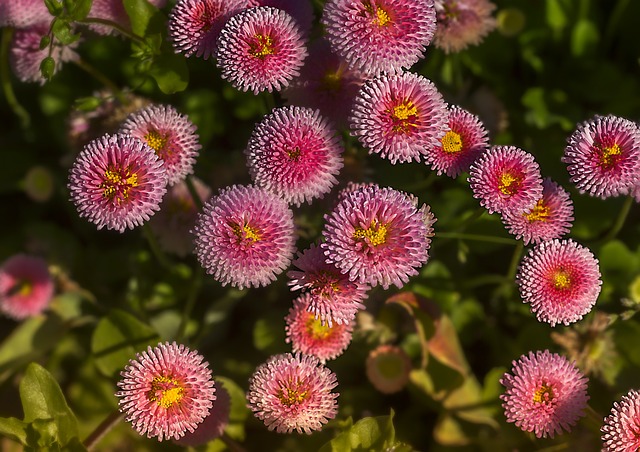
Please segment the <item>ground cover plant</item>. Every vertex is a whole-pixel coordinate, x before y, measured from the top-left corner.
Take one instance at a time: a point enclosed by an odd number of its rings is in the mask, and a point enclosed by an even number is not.
[[[640,4],[626,0],[289,0],[0,0],[1,153],[0,224],[0,449],[5,450],[156,450],[243,451],[636,450],[640,445],[639,341],[640,279],[640,96],[637,18]]]

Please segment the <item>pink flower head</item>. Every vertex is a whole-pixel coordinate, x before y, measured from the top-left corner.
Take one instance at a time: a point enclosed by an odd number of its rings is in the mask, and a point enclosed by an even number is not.
[[[577,367],[563,356],[545,351],[530,352],[526,355],[522,355],[518,361],[513,361],[512,374],[505,373],[500,382],[506,388],[505,393],[500,396],[507,420],[526,432],[533,432],[539,438],[548,436],[553,438],[556,433],[561,434],[563,430],[570,431],[572,427],[583,414],[589,399],[587,392],[588,380]]]
[[[465,49],[470,45],[477,45],[492,31],[496,28],[497,22],[491,15],[496,6],[488,0],[436,0],[435,5],[437,16],[437,25],[434,38],[434,45],[447,53],[458,52]]]
[[[217,54],[217,40],[224,25],[231,16],[245,9],[248,5],[247,0],[179,0],[173,8],[170,14],[168,23],[169,35],[176,53],[181,53],[188,57],[194,56],[206,59]]]
[[[309,55],[297,78],[283,91],[283,95],[289,104],[319,109],[324,116],[330,117],[337,125],[345,126],[355,98],[366,77],[361,72],[350,69],[336,54],[331,51],[328,41],[322,39],[315,41],[309,47]]]
[[[288,203],[298,206],[305,202],[311,203],[314,198],[322,198],[337,182],[336,177],[343,165],[342,158],[343,149],[335,131],[320,114],[318,110],[292,106],[288,107],[276,108],[257,125],[254,130],[245,152],[249,171],[256,185],[267,190],[274,192]]]
[[[604,424],[601,428],[603,445],[602,451],[607,452],[636,452],[640,447],[640,393],[636,390],[630,390],[627,394],[623,396],[619,403],[615,402],[611,410],[611,414],[604,419]]]
[[[343,274],[335,265],[325,262],[325,257],[322,249],[313,244],[297,256],[292,265],[299,269],[290,271],[286,274],[290,279],[291,290],[302,290],[310,294],[308,301],[308,310],[312,312],[314,317],[320,319],[321,324],[332,326],[333,322],[340,324],[347,324],[351,322],[358,310],[364,308],[362,302],[366,295],[369,286],[348,279],[348,275]]]
[[[377,75],[383,72],[392,73],[407,69],[422,58],[425,50],[431,41],[436,27],[436,15],[433,0],[329,0],[324,7],[322,22],[333,50],[352,67],[372,75]]]
[[[460,173],[468,171],[471,165],[488,147],[488,138],[486,129],[477,116],[457,106],[451,106],[448,111],[448,123],[445,127],[445,132],[435,147],[430,147],[426,149],[425,161],[436,171],[438,175],[444,173],[453,178],[457,177]]]
[[[38,314],[45,310],[53,296],[54,286],[52,278],[49,272],[47,262],[41,258],[22,254],[17,254],[7,259],[0,267],[0,312],[15,320],[21,320]]]
[[[603,199],[628,193],[640,180],[640,131],[636,123],[623,118],[610,115],[608,116],[596,116],[590,120],[580,124],[568,140],[562,162],[567,163],[567,168],[573,182],[581,193],[586,193]]]
[[[149,221],[149,227],[157,238],[161,248],[168,252],[184,257],[193,252],[193,238],[191,231],[196,224],[198,208],[185,182],[182,181],[169,188],[160,206],[160,211]],[[203,202],[211,197],[211,189],[198,179],[193,178],[193,184],[199,197]]]
[[[150,105],[130,115],[121,127],[119,133],[133,136],[143,141],[156,152],[156,153],[164,162],[168,180],[170,186],[184,179],[187,174],[193,173],[193,165],[201,147],[195,126],[185,115],[181,115],[175,108],[169,105]]]
[[[282,10],[270,7],[257,7],[245,10],[233,16],[225,25],[221,32],[218,42],[217,64],[221,71],[221,76],[235,87],[243,91],[251,90],[255,94],[265,90],[270,91],[278,91],[287,86],[294,77],[298,76],[307,52],[302,32],[291,16]]]
[[[125,29],[131,29],[130,20],[124,5],[124,0],[92,0],[91,9],[89,13],[89,17],[107,20],[115,23]],[[88,28],[99,35],[108,35],[117,33],[116,29],[108,25],[94,23],[90,23]],[[166,4],[166,0],[148,0],[150,4],[158,8],[162,8]]]
[[[509,232],[518,239],[522,239],[525,245],[559,238],[570,231],[573,220],[573,205],[569,193],[549,178],[544,178],[543,183],[543,194],[532,209],[516,214],[510,211],[505,211],[502,215],[502,220]]]
[[[49,56],[49,48],[40,50],[40,44],[42,37],[49,32],[49,23],[41,23],[27,28],[15,30],[11,41],[9,59],[12,70],[18,79],[23,82],[34,82],[44,84],[47,80],[41,76],[40,65],[43,59]],[[55,72],[59,71],[65,62],[77,60],[79,55],[72,49],[78,46],[78,42],[74,42],[69,46],[61,46],[54,44],[52,50],[51,56],[55,62]]]
[[[248,406],[257,418],[263,421],[269,430],[275,430],[279,433],[290,433],[295,430],[299,433],[309,434],[313,431],[321,430],[324,425],[337,414],[337,398],[339,394],[331,391],[338,385],[336,375],[323,365],[316,356],[288,353],[272,356],[267,362],[260,365],[249,380],[249,389],[247,393]]]
[[[188,431],[178,440],[173,440],[174,443],[182,447],[202,445],[222,436],[225,428],[229,422],[231,407],[231,398],[229,393],[219,381],[215,381],[216,397],[209,413],[193,432]]]
[[[43,0],[0,0],[0,27],[27,28],[36,25],[46,25],[47,27],[53,18],[50,14]]]
[[[552,327],[559,323],[568,325],[579,320],[593,308],[600,292],[601,284],[598,261],[590,250],[570,240],[555,240],[541,243],[531,250],[522,260],[516,280],[524,303],[530,303],[532,312],[536,313],[538,320],[549,323]]]
[[[224,285],[229,284],[238,288],[266,286],[272,282],[290,263],[295,251],[295,230],[292,212],[284,201],[270,192],[256,187],[235,185],[220,191],[219,195],[211,199],[205,204],[203,213],[199,215],[198,221],[194,230],[196,254],[201,265],[218,281]]]
[[[214,384],[208,364],[201,355],[181,344],[165,342],[136,355],[136,359],[132,359],[121,374],[122,378],[117,384],[120,389],[115,395],[120,398],[119,403],[120,411],[125,413],[125,420],[132,423],[132,427],[141,435],[145,435],[149,438],[157,437],[159,442],[165,439],[180,439],[187,431],[194,432],[198,425],[207,417],[216,398]]]
[[[539,166],[532,155],[514,146],[493,146],[483,154],[471,165],[469,182],[475,198],[479,198],[481,206],[485,207],[490,213],[496,212],[502,213],[508,210],[515,214],[531,210],[542,196],[542,178],[540,174]]]
[[[164,164],[149,146],[137,138],[118,134],[114,135],[106,135],[88,143],[77,157],[70,171],[68,187],[71,193],[71,197],[81,217],[85,217],[100,229],[104,227],[122,232],[127,228],[131,229],[144,223],[157,211],[165,193],[167,180]]]
[[[421,75],[407,72],[388,76],[383,75],[366,83],[356,97],[350,120],[352,133],[371,154],[375,153],[390,160],[392,164],[405,162],[418,161],[429,152],[429,149],[437,147],[447,128],[447,108],[442,96],[433,83]]]
[[[309,0],[248,0],[248,8],[254,7],[267,6],[276,8],[284,11],[294,18],[294,19],[300,28],[305,34],[309,33],[312,27],[314,18],[312,2]]]
[[[380,345],[369,353],[366,360],[366,373],[367,377],[374,387],[379,391],[386,394],[391,394],[401,391],[409,381],[410,373],[412,369],[412,364],[410,359],[406,352],[397,346],[389,345]]]
[[[380,284],[385,290],[392,284],[400,288],[409,280],[409,276],[417,275],[417,269],[427,262],[435,218],[426,203],[419,209],[417,199],[402,192],[389,188],[364,188],[350,193],[341,200],[331,213],[325,216],[326,223],[323,232],[326,242],[321,244],[325,254],[327,263],[333,264],[352,281],[373,286]]]
[[[318,357],[322,363],[336,358],[342,354],[351,342],[352,332],[355,322],[354,317],[349,321],[331,324],[324,324],[311,310],[314,296],[310,293],[305,293],[294,300],[293,305],[285,319],[286,325],[286,343],[292,343],[292,351]]]

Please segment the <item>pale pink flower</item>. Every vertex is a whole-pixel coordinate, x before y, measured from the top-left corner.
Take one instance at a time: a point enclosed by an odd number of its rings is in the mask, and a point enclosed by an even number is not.
[[[49,271],[47,262],[39,257],[18,254],[10,257],[0,266],[0,312],[15,320],[22,320],[37,315],[46,309],[54,293],[54,283]]]
[[[89,13],[89,18],[94,18],[106,20],[115,23],[121,27],[128,30],[131,28],[130,20],[124,5],[124,0],[92,0],[91,9]],[[109,25],[96,23],[91,23],[87,26],[94,32],[101,35],[118,34],[117,29]],[[149,3],[157,8],[162,8],[168,2],[165,0],[148,0]]]
[[[36,25],[43,25],[48,27],[53,18],[49,12],[43,0],[0,0],[0,27],[27,28]]]
[[[603,445],[603,452],[637,452],[640,448],[640,393],[636,390],[631,390],[618,402],[614,402],[611,412],[604,420],[604,424],[601,428]]]
[[[437,16],[437,25],[434,38],[434,45],[447,53],[458,52],[465,49],[471,45],[478,45],[497,25],[496,21],[492,14],[496,7],[493,3],[487,0],[436,0],[435,5]]]
[[[188,431],[178,440],[173,440],[174,443],[182,447],[193,446],[193,447],[203,445],[220,437],[224,434],[224,430],[229,422],[231,407],[231,398],[228,392],[220,382],[215,380],[216,396],[209,413],[193,432]]]

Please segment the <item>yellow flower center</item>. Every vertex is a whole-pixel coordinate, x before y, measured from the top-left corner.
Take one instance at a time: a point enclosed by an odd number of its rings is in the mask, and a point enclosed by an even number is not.
[[[533,209],[528,213],[523,214],[526,219],[529,223],[538,222],[547,222],[551,214],[551,209],[544,203],[543,199],[539,199]]]
[[[246,240],[252,242],[256,242],[261,240],[261,235],[259,230],[248,225],[249,224],[239,225],[235,224],[231,226],[234,232],[240,241]]]
[[[111,166],[104,172],[104,180],[98,187],[103,190],[103,196],[113,201],[114,199],[119,204],[128,199],[130,190],[138,186],[139,185],[137,173],[132,173],[129,168],[122,170]]]
[[[557,289],[564,290],[569,289],[571,283],[571,279],[570,274],[562,269],[559,269],[554,273],[553,278],[554,287]]]
[[[306,399],[310,396],[309,390],[302,390],[302,384],[299,380],[294,383],[293,381],[289,381],[286,387],[282,388],[277,391],[277,396],[281,403],[286,406],[290,406],[302,403]]]
[[[267,56],[275,53],[275,48],[273,38],[267,35],[257,34],[249,45],[250,49],[250,54],[256,58],[263,59]]]
[[[500,176],[498,187],[500,191],[504,194],[508,196],[514,195],[520,187],[522,179],[520,175],[515,174],[505,171]]]
[[[406,100],[387,111],[391,117],[393,124],[393,130],[396,132],[407,133],[411,128],[416,126],[415,120],[416,121],[418,113],[417,107],[410,100]]]
[[[322,79],[322,84],[325,89],[335,91],[339,89],[341,85],[342,76],[341,73],[341,68],[335,71],[327,71]]]
[[[312,289],[314,292],[314,294],[318,294],[326,297],[330,295],[326,292],[332,291],[334,292],[338,292],[341,290],[338,282],[338,278],[335,273],[325,270],[319,270],[315,275],[315,279],[312,284]]]
[[[160,406],[166,409],[176,404],[180,403],[184,395],[184,387],[176,379],[164,376],[158,376],[151,381],[151,388],[147,394],[148,401],[155,401]]]
[[[301,155],[301,150],[297,145],[296,147],[292,149],[288,149],[285,151],[290,160],[297,162],[299,159]]]
[[[331,335],[333,331],[333,327],[330,327],[327,322],[323,325],[320,319],[315,318],[315,313],[310,312],[306,315],[308,316],[305,325],[307,334],[314,340],[325,340]]]
[[[442,147],[443,151],[448,154],[457,153],[461,151],[463,146],[461,136],[457,133],[451,130],[450,130],[441,138]]]
[[[388,12],[379,6],[375,7],[375,17],[373,18],[373,22],[376,26],[381,27],[387,26],[391,22],[391,18]],[[371,0],[363,0],[363,5],[368,13],[374,13],[374,7]]]
[[[12,296],[17,295],[23,297],[29,296],[32,292],[33,286],[32,282],[28,280],[18,280],[14,286],[9,289],[7,295]]]
[[[155,130],[150,130],[144,137],[147,144],[159,155],[163,150],[164,152],[168,141],[169,133],[163,134]]]
[[[371,246],[377,246],[385,243],[387,238],[388,229],[387,225],[379,224],[374,220],[370,227],[366,229],[360,228],[355,228],[353,235],[353,239],[367,239]]]
[[[553,390],[551,386],[546,384],[542,384],[535,392],[533,398],[533,403],[547,403],[551,401],[554,397]]]
[[[611,146],[601,147],[600,161],[602,167],[610,169],[617,163],[618,159],[622,152],[621,148],[618,144],[614,144]]]

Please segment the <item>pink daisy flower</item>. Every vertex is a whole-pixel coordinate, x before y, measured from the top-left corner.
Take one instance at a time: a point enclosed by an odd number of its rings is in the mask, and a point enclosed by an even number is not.
[[[311,310],[314,296],[309,293],[304,293],[293,301],[293,306],[285,318],[286,326],[286,343],[292,343],[292,349],[294,353],[300,352],[304,354],[316,356],[322,363],[336,358],[344,352],[351,341],[353,328],[355,323],[354,316],[351,320],[340,323],[330,324],[323,323]]]
[[[18,79],[23,82],[35,82],[43,85],[47,80],[41,76],[40,65],[42,60],[49,56],[49,48],[40,50],[40,42],[43,36],[49,33],[49,23],[40,23],[28,28],[20,29],[16,29],[13,34],[9,52],[9,60],[12,70]],[[55,72],[60,70],[63,63],[79,59],[77,53],[72,49],[77,47],[78,42],[75,42],[68,46],[53,45],[51,56],[55,62]]]
[[[159,442],[165,439],[180,439],[187,431],[194,432],[199,424],[207,417],[216,398],[214,384],[208,364],[201,355],[181,344],[165,342],[136,355],[121,373],[122,378],[117,384],[120,389],[115,395],[120,398],[119,403],[120,411],[125,413],[125,420],[132,423],[132,427],[141,435],[145,435],[149,438],[157,437]]]
[[[53,18],[46,7],[43,0],[0,0],[0,27],[27,28],[36,25],[41,25],[45,23],[47,27]]]
[[[628,193],[640,180],[640,130],[634,122],[620,117],[611,116],[597,116],[580,124],[568,140],[562,162],[567,163],[567,168],[573,182],[581,193],[585,193],[603,199]]]
[[[150,229],[158,239],[159,245],[166,251],[184,257],[193,252],[193,238],[191,231],[196,224],[198,208],[185,182],[181,181],[169,189],[160,206],[160,210],[149,222]],[[193,178],[193,183],[199,198],[204,202],[211,197],[211,189],[198,179]]]
[[[224,285],[229,284],[238,288],[266,286],[272,282],[290,263],[295,251],[295,229],[292,212],[284,201],[268,191],[256,187],[235,185],[220,191],[219,195],[213,198],[206,203],[194,230],[196,255],[201,265],[218,281]]]
[[[240,12],[229,19],[222,30],[218,42],[217,64],[221,71],[221,76],[235,87],[243,91],[251,90],[255,94],[265,90],[270,91],[279,91],[298,75],[307,53],[302,32],[291,16],[282,10],[270,7],[257,7]]]
[[[582,416],[588,400],[587,387],[588,380],[575,365],[562,356],[545,350],[521,356],[518,361],[513,361],[512,374],[505,373],[500,382],[506,388],[505,393],[500,396],[507,420],[526,432],[533,432],[539,438],[548,436],[552,438],[557,434],[570,430]]]
[[[409,276],[417,275],[417,269],[427,262],[435,218],[426,203],[419,209],[417,199],[399,191],[389,188],[364,188],[350,193],[340,201],[331,214],[325,215],[326,224],[323,233],[326,243],[320,244],[325,254],[327,263],[333,264],[352,281],[373,286],[380,285],[386,290],[392,283],[400,288],[409,280]]]
[[[289,104],[319,109],[324,116],[330,117],[337,125],[342,126],[347,124],[348,116],[352,108],[353,102],[358,92],[365,80],[365,76],[361,72],[351,69],[334,53],[330,49],[329,43],[322,39],[316,41],[309,46],[309,55],[300,72],[300,76],[294,80],[282,93]]]
[[[231,16],[245,9],[248,5],[247,0],[179,0],[173,8],[170,14],[168,23],[169,35],[176,53],[183,53],[187,58],[194,55],[206,59],[217,54],[217,40],[224,25]]]
[[[502,220],[508,231],[518,239],[522,239],[525,245],[559,238],[570,231],[573,220],[573,205],[569,193],[549,178],[544,178],[543,183],[543,191],[542,196],[531,210],[516,214],[506,210],[502,215]]]
[[[194,447],[205,444],[213,440],[222,436],[227,425],[228,425],[231,408],[231,398],[227,390],[217,381],[215,381],[216,395],[215,401],[212,406],[209,413],[193,432],[188,431],[178,440],[173,440],[174,443],[183,447],[192,446]]]
[[[480,204],[491,213],[495,212],[502,213],[508,210],[515,214],[531,210],[542,196],[542,179],[539,166],[532,155],[514,146],[492,146],[488,151],[484,153],[471,165],[469,181],[474,197],[480,199]]]
[[[124,6],[123,0],[92,0],[91,9],[89,13],[89,18],[96,18],[110,21],[115,23],[126,29],[131,29],[129,17]],[[116,29],[108,25],[104,25],[95,23],[91,23],[88,28],[99,35],[108,35],[117,33]],[[165,6],[167,0],[148,0],[150,4],[160,9]]]
[[[284,11],[294,18],[294,19],[300,28],[306,35],[310,33],[313,23],[314,17],[312,4],[310,0],[248,0],[247,8],[266,6],[273,7]]]
[[[582,246],[571,240],[555,240],[541,243],[531,250],[522,260],[516,279],[524,303],[529,303],[538,320],[549,323],[552,327],[559,323],[568,325],[579,320],[592,309],[595,304],[601,289],[601,283],[598,261],[588,248]]]
[[[21,320],[39,314],[45,310],[54,294],[54,283],[49,271],[47,262],[42,258],[18,254],[7,259],[0,268],[0,311],[14,320]]]
[[[374,75],[384,72],[392,73],[407,69],[422,58],[426,47],[430,44],[436,28],[436,15],[433,0],[330,0],[325,4],[322,19],[328,39],[334,51],[353,68]]]
[[[370,352],[366,360],[366,374],[369,380],[376,389],[381,392],[387,394],[391,394],[401,391],[409,381],[409,376],[412,369],[412,364],[408,355],[400,347],[389,345],[381,345]]]
[[[288,107],[276,108],[255,127],[245,152],[248,168],[255,185],[275,193],[289,203],[298,206],[305,202],[311,203],[314,198],[322,198],[338,182],[336,177],[343,165],[342,158],[343,149],[335,131],[317,110],[294,106]]]
[[[70,171],[68,187],[71,193],[71,197],[81,217],[85,217],[100,229],[104,227],[122,232],[127,228],[131,229],[144,223],[157,211],[165,193],[167,180],[164,165],[151,148],[137,138],[121,135],[111,135],[107,134],[87,144],[77,157]]]
[[[447,53],[458,52],[465,49],[470,45],[478,45],[497,25],[496,21],[492,14],[496,6],[488,0],[436,0],[435,5],[437,16],[437,25],[434,38],[434,45]]]
[[[303,290],[310,294],[308,310],[313,313],[314,317],[320,319],[321,325],[326,323],[331,327],[334,321],[339,324],[347,324],[351,322],[358,310],[364,308],[363,301],[369,288],[366,284],[362,284],[349,280],[347,275],[341,273],[335,265],[326,263],[324,253],[322,249],[314,244],[300,254],[291,264],[300,270],[289,271],[287,275],[290,279],[289,284],[292,290]]]
[[[603,452],[636,452],[640,447],[640,392],[631,389],[619,402],[614,402],[611,414],[604,419],[604,424],[601,428],[603,445]]]
[[[156,153],[164,162],[168,180],[170,186],[184,179],[187,174],[193,173],[193,166],[201,148],[195,125],[184,115],[178,113],[176,109],[169,105],[151,105],[130,115],[121,127],[119,133],[133,136],[143,141],[156,152]]]
[[[299,433],[309,434],[320,429],[337,414],[337,398],[339,394],[331,391],[338,385],[336,375],[327,368],[314,356],[287,353],[271,357],[267,362],[260,365],[249,380],[249,389],[247,393],[248,406],[257,418],[263,421],[269,430],[275,430],[279,433],[290,433],[295,430]]]
[[[438,147],[447,127],[447,108],[442,96],[433,83],[421,75],[405,72],[405,73],[388,76],[383,75],[366,83],[356,97],[350,120],[352,133],[371,154],[375,153],[390,160],[392,164],[405,162],[418,161],[428,153],[430,148]]]
[[[455,179],[460,173],[468,171],[472,163],[487,149],[489,142],[486,129],[478,117],[459,107],[453,106],[448,109],[448,122],[445,128],[445,133],[440,139],[437,146],[426,148],[425,160],[439,175],[443,173]]]

